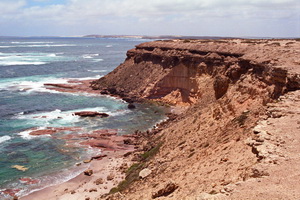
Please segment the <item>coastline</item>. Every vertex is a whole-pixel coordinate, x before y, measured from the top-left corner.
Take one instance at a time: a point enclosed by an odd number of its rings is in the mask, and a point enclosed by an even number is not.
[[[149,159],[141,163],[137,163],[137,171],[146,169],[151,171],[150,175],[142,179],[137,179],[129,186],[121,188],[121,192],[110,196],[110,199],[154,199],[158,197],[173,199],[263,199],[283,197],[279,199],[299,199],[299,187],[294,184],[289,184],[291,179],[299,180],[299,176],[285,166],[291,165],[295,169],[299,166],[296,159],[291,159],[288,165],[281,157],[291,154],[292,151],[280,153],[280,146],[297,138],[291,134],[299,131],[299,126],[291,124],[291,119],[285,119],[286,113],[281,112],[278,108],[267,110],[273,103],[283,108],[292,107],[293,112],[291,118],[299,118],[299,113],[292,102],[298,100],[299,96],[291,96],[292,92],[300,89],[299,68],[299,41],[294,40],[235,40],[182,40],[158,41],[143,43],[128,51],[126,60],[112,72],[93,83],[92,87],[106,93],[133,96],[149,99],[158,99],[165,102],[186,103],[192,104],[188,110],[179,116],[167,127],[163,127],[157,135],[152,135],[153,140],[157,140],[156,147],[150,150],[158,150],[154,159]],[[283,172],[294,175],[285,180],[279,175]],[[287,104],[282,104],[281,96],[288,94]],[[283,127],[287,125],[291,125],[289,135]],[[257,127],[256,126],[263,119],[270,119]],[[269,125],[268,130],[263,129],[265,125]],[[280,128],[273,128],[280,123]],[[284,135],[288,136],[284,139],[280,139]],[[278,138],[272,138],[275,133]],[[274,168],[280,172],[274,172]],[[271,178],[272,182],[268,183]]]
[[[48,199],[126,199],[155,199],[163,196],[170,199],[245,199],[256,197],[291,199],[300,198],[299,187],[282,178],[292,173],[291,179],[299,180],[299,175],[291,171],[296,171],[300,163],[295,158],[300,149],[294,141],[298,141],[299,110],[296,103],[299,99],[300,80],[298,62],[292,59],[299,50],[299,41],[280,41],[275,44],[273,40],[259,41],[240,40],[218,41],[161,41],[144,43],[127,52],[127,58],[124,63],[107,75],[96,81],[91,82],[90,87],[103,95],[109,95],[125,101],[130,104],[134,102],[147,102],[147,99],[157,100],[159,104],[181,105],[180,109],[173,109],[173,113],[178,111],[179,116],[170,114],[167,119],[150,130],[143,132],[137,131],[127,140],[119,140],[127,144],[133,145],[133,151],[127,154],[122,150],[113,152],[125,153],[117,165],[109,164],[115,162],[117,155],[102,164],[114,167],[102,170],[126,172],[125,180],[117,184],[124,176],[116,177],[109,195],[92,196],[97,188],[93,188],[93,179],[87,180],[83,174],[52,189],[45,190],[32,198],[41,198],[49,194]],[[77,90],[69,85],[49,85],[62,91]],[[259,182],[266,186],[263,190],[256,188]],[[290,126],[286,135],[286,125]],[[287,188],[283,192],[277,188]],[[287,175],[281,177],[282,171]],[[290,165],[293,170],[286,168]],[[54,190],[55,196],[50,193]],[[128,163],[132,164],[129,168]]]
[[[90,165],[85,171],[90,169],[94,171],[91,176],[84,175],[84,171],[70,180],[53,185],[49,185],[41,189],[19,197],[20,200],[43,199],[54,200],[58,199],[62,200],[77,199],[91,199],[98,198],[109,193],[112,188],[117,187],[120,182],[125,179],[125,172],[131,165],[133,161],[131,161],[132,156],[126,156],[135,152],[139,148],[139,144],[146,140],[145,137],[145,133],[139,132],[128,135],[118,135],[115,133],[104,133],[100,129],[93,134],[85,136],[91,138],[86,142],[81,143],[92,148],[101,148],[101,154],[91,158],[92,159],[80,162],[80,166],[88,164]],[[99,90],[94,90],[90,87],[90,83],[96,80],[71,80],[64,84],[49,84],[45,83],[44,86],[48,89],[61,92],[74,93],[86,93],[94,95],[102,95]],[[148,133],[155,129],[161,130],[160,126],[166,123],[167,119],[158,122],[155,126],[145,131]],[[132,100],[124,99],[118,95],[104,95],[123,100],[129,104],[134,102]],[[180,112],[182,110],[172,106],[172,113]],[[96,143],[103,139],[106,141],[101,141],[101,147],[98,147]],[[141,103],[141,99],[134,99],[135,101]],[[128,139],[129,143],[124,142]]]
[[[100,196],[109,192],[111,188],[115,187],[118,183],[118,182],[124,178],[124,176],[119,169],[122,168],[123,163],[129,163],[129,160],[124,159],[123,155],[132,150],[125,150],[121,151],[115,151],[111,152],[107,151],[103,151],[101,155],[108,155],[100,160],[92,160],[88,169],[92,169],[94,173],[90,176],[85,175],[82,173],[70,180],[53,186],[47,187],[43,189],[29,194],[25,196],[20,198],[21,200],[42,199],[54,200],[55,199],[65,200],[72,199],[84,199],[100,197]]]

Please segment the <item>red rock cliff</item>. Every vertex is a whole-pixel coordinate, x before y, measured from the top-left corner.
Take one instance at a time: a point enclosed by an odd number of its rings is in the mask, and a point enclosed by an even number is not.
[[[293,139],[286,139],[286,146],[282,143],[280,138],[285,134],[284,130],[267,129],[267,125],[271,126],[276,118],[276,126],[283,127],[291,125],[290,132],[297,132],[296,122],[286,122],[284,116],[289,116],[293,119],[300,119],[300,113],[295,102],[300,101],[300,95],[298,91],[300,87],[300,41],[290,40],[178,40],[174,41],[159,41],[140,44],[134,49],[128,51],[126,61],[106,76],[92,83],[93,89],[100,89],[105,93],[117,94],[122,97],[135,97],[153,99],[174,104],[190,105],[189,108],[157,135],[163,143],[158,154],[145,165],[152,170],[151,175],[145,179],[140,180],[121,194],[111,197],[118,199],[150,199],[161,189],[169,187],[168,183],[172,182],[177,186],[175,191],[168,195],[168,199],[259,199],[255,192],[256,178],[267,187],[260,191],[264,199],[273,198],[293,199],[293,195],[300,198],[299,188],[278,193],[278,188],[283,187],[283,182],[276,179],[279,175],[274,172],[280,166],[280,170],[291,174],[294,168],[290,171],[283,166],[299,166],[296,160],[288,164],[281,157],[278,148],[290,146],[298,146],[292,143]],[[281,185],[274,189],[273,185],[279,181]],[[274,177],[273,182],[267,179],[262,177]],[[286,107],[290,108],[285,111],[278,108]],[[286,94],[286,99],[280,96]],[[298,180],[296,174],[293,179]]]
[[[127,60],[112,72],[91,85],[95,89],[106,89],[112,93],[154,99],[159,99],[173,104],[180,103],[194,103],[202,97],[207,90],[214,91],[214,97],[217,99],[221,98],[227,91],[229,87],[239,81],[243,76],[252,74],[254,78],[263,83],[265,87],[273,85],[273,88],[268,90],[269,96],[273,98],[277,98],[281,94],[286,91],[292,90],[298,87],[298,81],[299,77],[293,75],[297,62],[293,62],[289,58],[297,54],[297,51],[292,51],[288,48],[293,45],[287,42],[281,46],[277,41],[259,41],[255,44],[245,40],[209,41],[160,41],[144,43],[139,45],[134,49],[127,51]]]

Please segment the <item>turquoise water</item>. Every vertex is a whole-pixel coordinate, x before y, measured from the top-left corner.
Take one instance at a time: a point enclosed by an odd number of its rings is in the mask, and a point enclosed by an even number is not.
[[[151,127],[164,118],[164,109],[151,105],[137,104],[137,109],[129,110],[126,103],[120,100],[105,96],[82,93],[78,94],[70,94],[48,90],[44,87],[43,83],[65,83],[71,79],[83,80],[93,78],[99,78],[111,71],[124,60],[127,50],[144,41],[140,40],[110,39],[64,38],[14,38],[0,40],[0,164],[0,199],[10,198],[7,191],[12,190],[18,195],[23,195],[35,190],[40,189],[46,185],[58,183],[70,179],[83,171],[88,165],[78,167],[74,164],[99,153],[99,150],[79,146],[80,141],[72,141],[65,136],[87,133],[101,129],[117,129],[119,134],[130,134],[137,130],[145,130]],[[29,136],[29,129],[44,129],[48,127],[81,127],[76,131],[64,131],[54,134],[54,137],[46,136]],[[81,118],[73,115],[74,112],[83,110],[105,112],[109,114],[109,118]],[[29,169],[25,171],[17,170],[14,165],[22,166]],[[29,184],[23,181],[22,178],[29,178],[35,181]]]

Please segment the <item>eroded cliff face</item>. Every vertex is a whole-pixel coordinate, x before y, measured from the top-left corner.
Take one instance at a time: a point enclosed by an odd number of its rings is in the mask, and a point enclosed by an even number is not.
[[[155,136],[163,143],[158,154],[146,164],[152,171],[150,176],[135,183],[121,195],[112,197],[118,199],[151,199],[153,194],[171,182],[179,187],[167,198],[174,199],[203,199],[211,197],[225,199],[232,191],[233,185],[249,179],[263,177],[269,175],[265,170],[260,168],[258,164],[267,158],[261,156],[254,143],[248,142],[249,138],[255,138],[253,129],[259,120],[264,120],[268,118],[266,110],[268,103],[278,101],[278,97],[291,91],[297,91],[300,87],[300,59],[299,55],[300,47],[300,42],[288,40],[260,40],[184,41],[160,41],[144,43],[129,51],[125,62],[108,75],[91,84],[94,89],[101,89],[103,93],[118,95],[122,97],[135,97],[151,99],[177,105],[188,105],[188,109]]]
[[[284,92],[298,87],[298,81],[299,77],[293,75],[293,70],[288,69],[288,67],[292,68],[300,61],[288,62],[284,59],[298,52],[292,52],[285,50],[293,44],[282,44],[285,46],[273,47],[274,41],[267,41],[254,45],[242,40],[229,40],[227,41],[159,41],[141,44],[134,49],[128,51],[126,61],[108,75],[93,83],[92,86],[95,89],[107,90],[108,93],[115,94],[122,96],[133,96],[152,99],[155,99],[173,104],[192,104],[196,102],[208,91],[214,91],[214,98],[219,99],[227,92],[228,88],[247,75],[253,76],[253,78],[265,84],[264,89],[271,85],[268,89],[268,97],[276,98]],[[282,64],[286,66],[279,66]]]

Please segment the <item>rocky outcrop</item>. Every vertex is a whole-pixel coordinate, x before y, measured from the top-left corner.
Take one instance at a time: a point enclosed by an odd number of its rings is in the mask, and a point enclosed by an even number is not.
[[[74,115],[82,117],[97,117],[95,116],[103,118],[105,117],[107,117],[110,116],[106,113],[101,113],[93,111],[81,111],[79,112],[75,112]]]
[[[281,95],[290,93],[300,88],[300,59],[299,55],[300,47],[300,42],[295,40],[174,40],[143,43],[128,51],[126,61],[106,76],[91,83],[94,90],[101,90],[109,94],[131,99],[144,98],[176,105],[188,105],[187,109],[163,129],[159,131],[152,137],[162,142],[160,149],[154,159],[150,160],[145,167],[151,169],[151,176],[138,181],[123,192],[125,199],[151,199],[159,188],[165,188],[170,181],[179,188],[173,191],[168,197],[172,199],[201,199],[204,194],[221,196],[229,196],[240,182],[272,175],[268,170],[259,168],[257,163],[265,163],[274,164],[268,153],[269,151],[278,152],[272,146],[264,145],[262,140],[270,137],[261,130],[257,136],[253,136],[253,128],[257,126],[258,121],[269,118],[267,106],[277,102]],[[279,117],[282,112],[273,111],[272,115]],[[251,196],[239,196],[234,199],[246,199]]]
[[[211,41],[204,40],[188,42],[180,41],[159,41],[140,44],[134,49],[128,51],[126,61],[113,71],[106,76],[91,83],[92,89],[100,89],[106,94],[117,95],[123,97],[128,96],[162,100],[172,104],[184,103],[189,104],[197,102],[203,95],[208,90],[214,91],[216,100],[224,95],[230,85],[234,84],[246,75],[252,75],[263,84],[265,88],[270,85],[275,86],[268,91],[270,97],[276,98],[282,93],[299,87],[299,78],[296,74],[298,61],[287,59],[287,57],[294,56],[298,52],[294,50],[287,50],[285,44],[276,48],[270,46],[274,41],[270,40],[258,41],[256,45],[245,40],[233,40]]]

